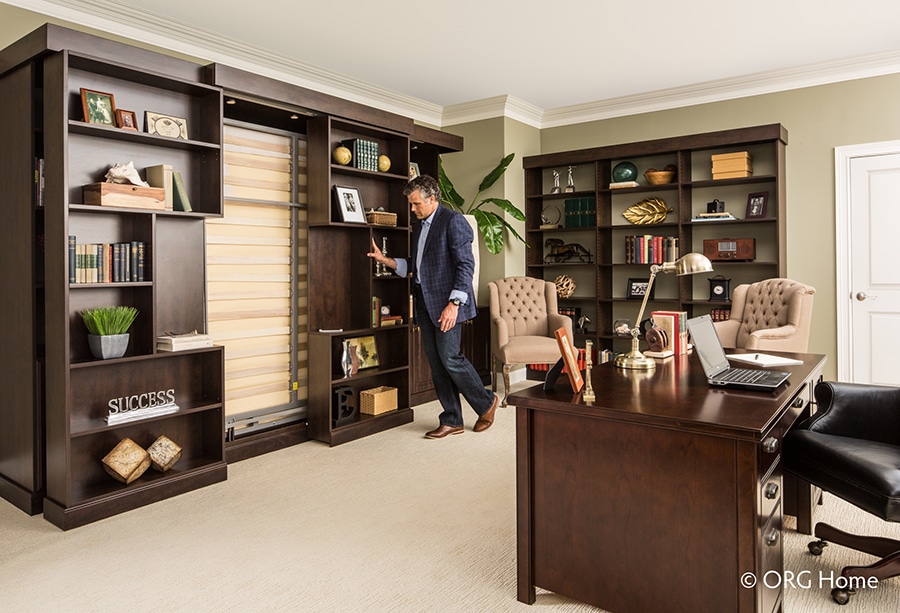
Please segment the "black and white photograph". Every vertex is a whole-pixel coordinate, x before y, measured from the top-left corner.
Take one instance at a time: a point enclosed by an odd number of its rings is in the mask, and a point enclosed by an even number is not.
[[[362,200],[358,191],[356,188],[340,186],[335,185],[334,188],[337,206],[341,216],[341,221],[348,223],[366,223]]]

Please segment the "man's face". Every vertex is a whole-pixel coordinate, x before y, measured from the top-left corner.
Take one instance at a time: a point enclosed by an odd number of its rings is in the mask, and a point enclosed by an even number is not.
[[[427,199],[423,199],[420,190],[416,189],[407,196],[409,204],[414,215],[420,220],[427,218],[434,212],[439,204],[436,198],[432,196]]]

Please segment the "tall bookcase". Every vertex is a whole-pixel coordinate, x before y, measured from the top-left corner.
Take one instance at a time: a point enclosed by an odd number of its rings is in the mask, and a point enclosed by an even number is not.
[[[4,455],[2,478],[8,489],[20,490],[7,498],[32,514],[43,510],[45,518],[65,530],[225,479],[224,434],[223,349],[216,347],[169,353],[156,351],[157,335],[206,330],[204,218],[222,214],[221,90],[190,78],[190,65],[126,46],[46,26],[2,52],[0,86],[26,114],[18,116],[10,106],[3,110],[2,127],[12,164],[0,167],[0,184],[11,186],[11,197],[2,208],[4,232],[15,235],[20,267],[29,271],[18,282],[10,265],[3,266],[2,274],[20,293],[2,303],[23,315],[17,334],[31,363],[22,365],[22,345],[0,347],[2,368],[32,375],[3,381],[3,390],[17,400],[3,415],[19,425],[43,423],[29,434],[32,456],[19,460]],[[102,181],[110,165],[132,161],[137,169],[168,163],[181,172],[194,212],[86,205],[82,197],[82,186]],[[144,280],[112,283],[70,283],[68,237],[80,243],[143,242],[146,246]],[[84,122],[80,88],[113,94],[117,107],[135,111],[141,125],[144,110],[186,119],[190,139],[175,138]],[[149,471],[128,486],[112,479],[100,461],[121,439],[130,438],[145,448],[163,434],[182,447],[182,457],[168,472]],[[91,355],[80,314],[85,308],[124,304],[139,309],[125,356],[100,361]],[[180,410],[172,414],[115,425],[105,422],[112,401],[144,397],[171,389]],[[21,172],[37,158],[44,160],[44,196],[35,193],[33,171]],[[27,464],[35,470],[30,486],[21,486]],[[19,441],[13,454],[30,451]],[[174,65],[181,73],[158,72]],[[63,42],[74,42],[74,48],[59,48]]]
[[[410,210],[402,190],[406,182],[409,159],[409,134],[324,115],[308,122],[310,295],[309,302],[310,354],[317,357],[310,362],[309,436],[334,445],[413,421],[413,414],[409,404],[409,281],[396,275],[377,276],[373,261],[367,257],[373,237],[379,248],[386,237],[389,256],[409,257]],[[376,415],[360,414],[354,421],[338,425],[336,418],[335,388],[349,385],[358,401],[361,391],[384,386],[397,388],[398,405],[396,410]],[[391,167],[386,173],[333,163],[331,151],[350,139],[361,139],[377,143],[379,152],[390,157]],[[379,208],[396,215],[396,227],[343,222],[334,194],[335,186],[356,188],[364,208]],[[341,365],[344,339],[373,337],[379,363],[345,378]],[[373,297],[403,319],[400,325],[380,327],[373,311]]]
[[[526,237],[531,246],[526,255],[526,275],[551,280],[566,274],[577,284],[573,296],[560,300],[560,306],[576,310],[590,319],[584,334],[576,334],[580,345],[590,338],[598,349],[626,351],[631,337],[614,334],[614,323],[622,319],[634,326],[640,302],[627,297],[629,280],[648,279],[650,265],[626,262],[626,237],[647,234],[678,239],[679,255],[703,251],[703,239],[754,238],[757,251],[752,261],[713,262],[714,270],[730,281],[730,287],[785,274],[785,150],[789,135],[781,124],[767,125],[525,157]],[[645,317],[653,310],[685,310],[691,316],[710,312],[714,308],[730,308],[730,301],[711,301],[707,276],[658,275]],[[752,156],[753,175],[739,178],[712,178],[712,155],[745,151]],[[628,207],[647,199],[658,199],[672,209],[661,223],[635,226],[622,215]],[[620,162],[630,162],[638,168],[638,186],[610,189],[614,169]],[[739,219],[726,221],[694,221],[716,199],[724,201],[726,209]],[[668,165],[676,166],[677,174],[670,184],[648,185],[642,174],[649,168],[662,169]],[[552,257],[548,240],[583,246],[591,257]],[[749,194],[767,193],[766,216],[761,218],[745,218]],[[593,202],[586,212],[579,213],[579,224],[566,228],[566,200]],[[558,216],[560,229],[542,229],[542,215],[552,223]],[[569,166],[573,167],[574,190],[565,192]],[[554,194],[553,170],[559,173],[562,190]]]

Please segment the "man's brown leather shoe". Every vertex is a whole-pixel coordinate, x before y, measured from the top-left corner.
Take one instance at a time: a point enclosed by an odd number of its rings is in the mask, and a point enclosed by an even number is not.
[[[425,434],[425,438],[438,439],[443,438],[449,435],[460,434],[464,432],[464,427],[454,427],[447,425],[440,425],[437,429],[430,431]]]
[[[489,409],[482,415],[479,418],[476,422],[473,429],[476,432],[481,432],[488,429],[493,423],[495,411],[499,402],[499,398],[495,393],[493,403]]]

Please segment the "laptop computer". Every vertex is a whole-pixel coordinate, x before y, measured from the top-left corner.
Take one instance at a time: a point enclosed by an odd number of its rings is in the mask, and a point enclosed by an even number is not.
[[[761,391],[773,391],[790,377],[790,372],[739,368],[731,367],[709,314],[687,319],[687,326],[693,341],[693,346],[700,360],[710,385],[723,387]]]

